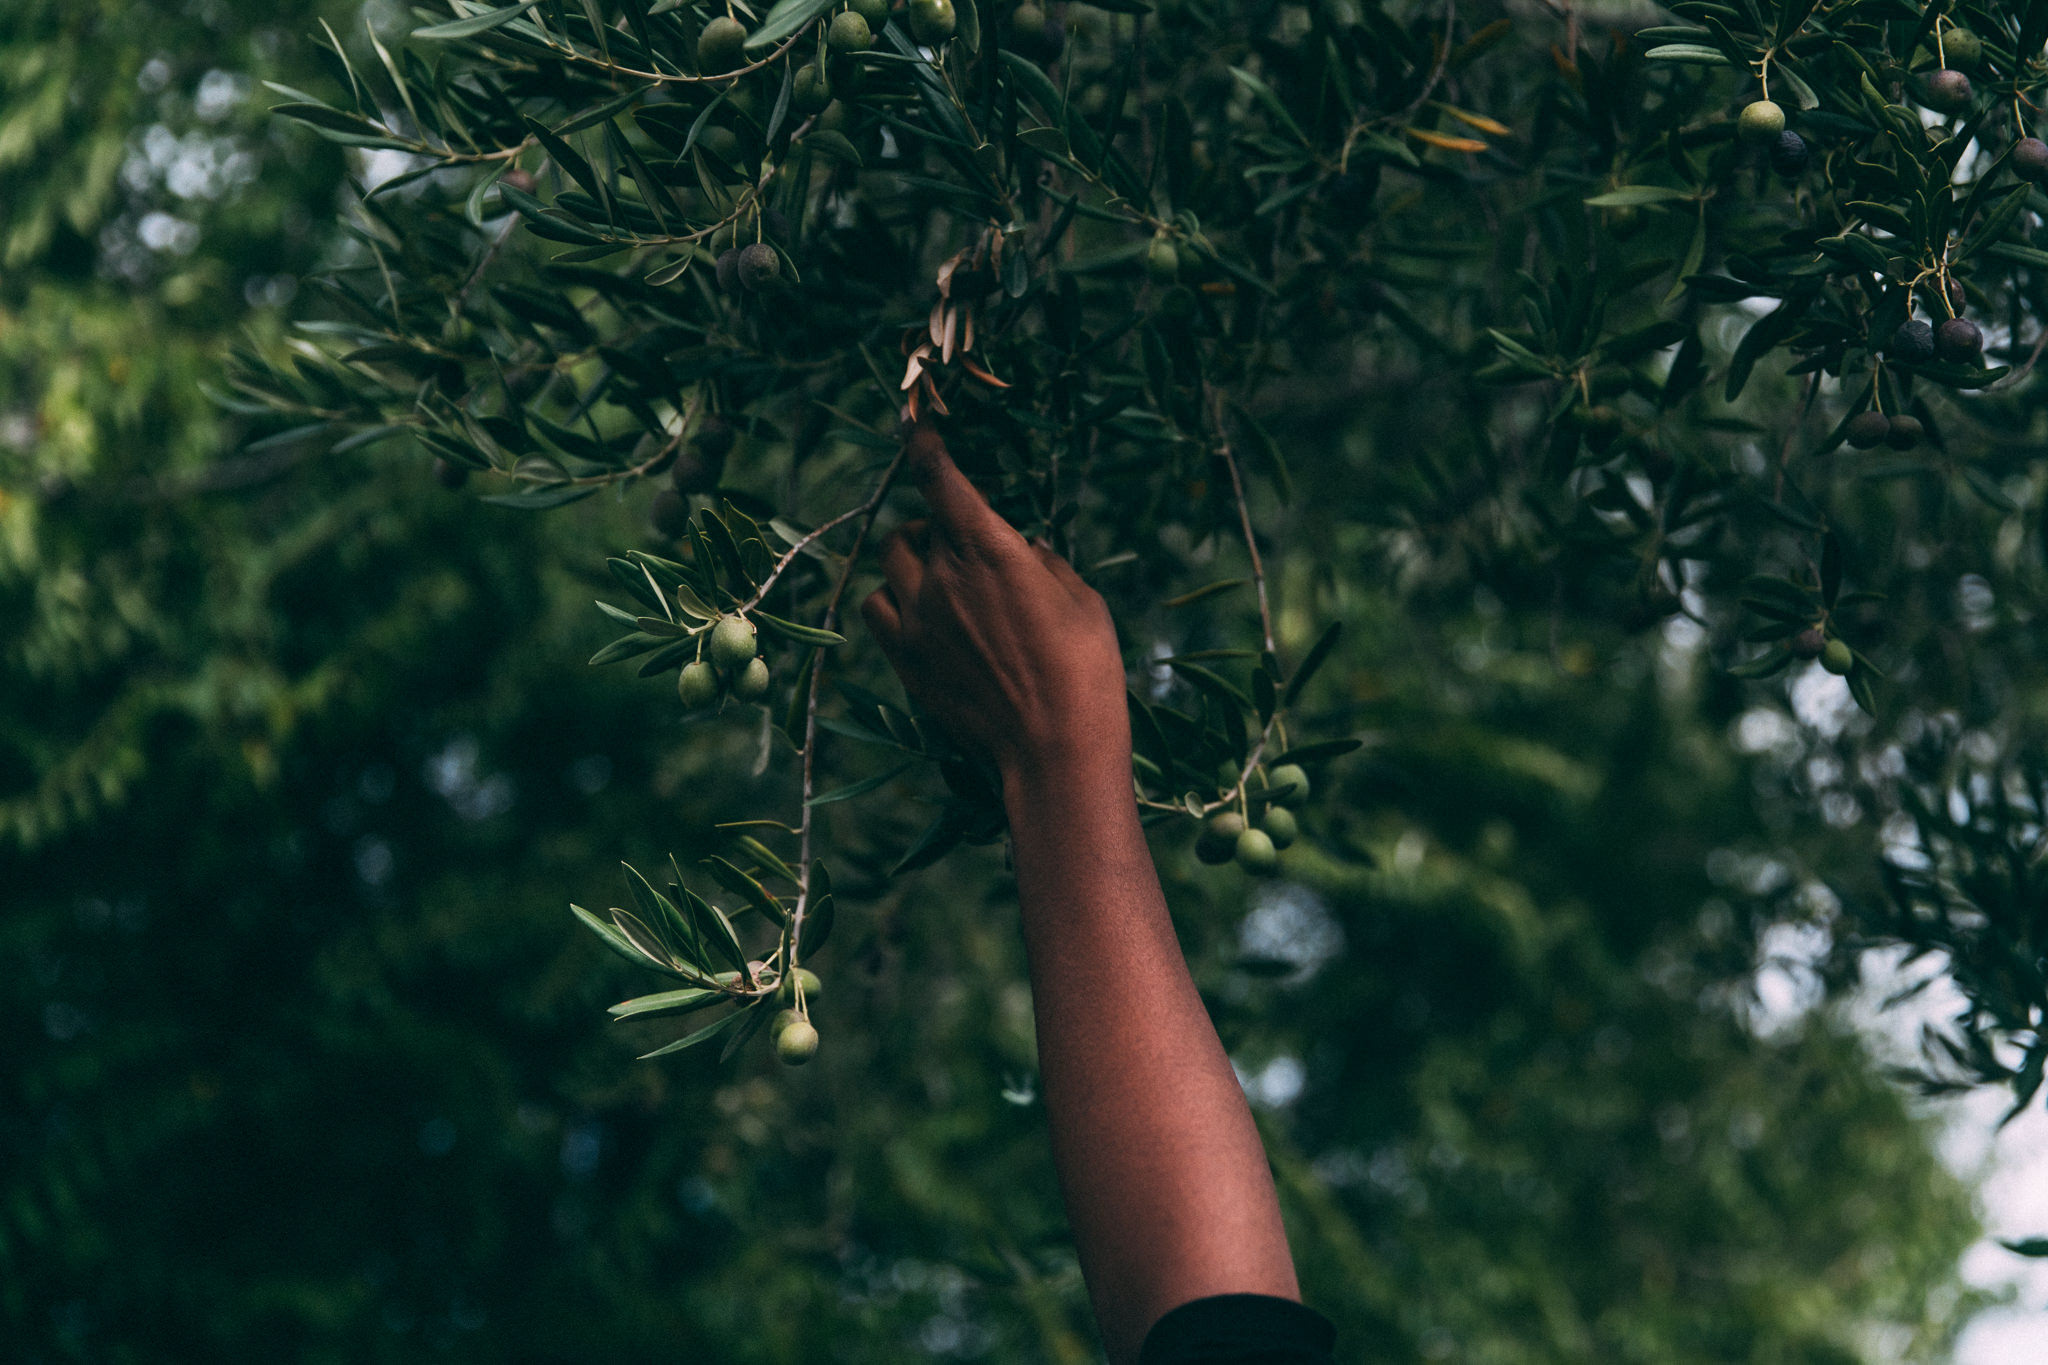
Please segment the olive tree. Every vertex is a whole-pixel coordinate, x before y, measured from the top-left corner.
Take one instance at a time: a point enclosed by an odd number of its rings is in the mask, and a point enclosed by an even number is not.
[[[1307,442],[1362,441],[1380,529],[1515,606],[1551,611],[1558,664],[1583,671],[1625,634],[1661,628],[1763,708],[1835,674],[1863,714],[1811,739],[1836,776],[1793,784],[1809,817],[1844,800],[1873,832],[1870,877],[1835,886],[1849,935],[1946,955],[1972,1004],[1935,1077],[2038,1087],[2047,1050],[2038,843],[2041,650],[2029,606],[2041,583],[2037,404],[2047,148],[2032,136],[2048,4],[1781,0],[1614,6],[1184,0],[1082,4],[780,0],[770,8],[654,0],[452,0],[404,32],[330,35],[329,97],[282,88],[279,111],[380,168],[350,212],[351,240],[288,353],[239,356],[233,403],[294,439],[402,446],[486,504],[541,511],[598,494],[644,499],[649,539],[609,557],[616,637],[591,660],[671,675],[694,725],[759,727],[763,798],[653,878],[630,871],[631,905],[582,918],[617,951],[682,983],[614,1010],[632,1018],[721,1010],[669,1047],[778,1026],[786,1061],[811,1054],[807,1001],[834,914],[830,861],[868,886],[1003,831],[991,775],[892,700],[880,659],[840,631],[849,589],[895,509],[902,421],[936,421],[1005,516],[1063,551],[1111,601],[1132,654],[1136,797],[1154,822],[1185,825],[1201,858],[1270,873],[1290,840],[1318,836],[1312,792],[1357,739],[1305,730],[1297,713],[1339,630],[1312,590],[1282,601],[1264,563],[1281,510],[1338,492],[1292,481]],[[877,833],[911,792],[938,804],[924,832],[890,848]],[[1366,406],[1410,414],[1404,443],[1346,422]]]

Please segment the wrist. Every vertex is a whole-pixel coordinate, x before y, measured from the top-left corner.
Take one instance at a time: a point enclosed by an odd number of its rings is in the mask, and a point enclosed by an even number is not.
[[[1000,765],[1005,801],[1014,815],[1020,803],[1054,801],[1065,806],[1088,803],[1134,804],[1130,741],[1127,733],[1107,738],[1097,737],[1089,741],[1057,740],[1019,746]]]

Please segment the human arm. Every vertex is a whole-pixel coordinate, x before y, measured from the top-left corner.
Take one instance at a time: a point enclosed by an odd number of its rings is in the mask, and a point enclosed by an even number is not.
[[[991,759],[1002,774],[1033,993],[1042,1080],[1056,1166],[1082,1266],[1111,1362],[1134,1361],[1148,1329],[1169,1310],[1196,1298],[1235,1292],[1298,1299],[1296,1279],[1263,1149],[1242,1091],[1183,961],[1134,803],[1124,673],[1114,627],[1100,599],[1051,548],[1028,542],[989,508],[927,427],[911,436],[908,461],[933,514],[893,536],[881,550],[886,585],[863,603],[863,615],[912,695],[959,742]]]

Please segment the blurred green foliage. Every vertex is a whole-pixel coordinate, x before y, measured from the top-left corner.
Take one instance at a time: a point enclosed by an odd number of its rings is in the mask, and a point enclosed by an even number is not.
[[[264,121],[252,77],[335,93],[307,41],[321,13],[353,36],[356,6],[129,3],[12,6],[0,20],[0,356],[0,887],[0,1076],[0,1334],[25,1361],[571,1359],[660,1350],[718,1362],[1089,1359],[1094,1348],[1036,1109],[1023,967],[1000,850],[967,850],[912,879],[881,876],[925,821],[916,799],[823,817],[845,857],[815,1064],[790,1074],[755,1052],[632,1063],[664,1031],[604,1024],[602,1006],[646,985],[568,921],[570,890],[618,887],[619,858],[713,847],[712,821],[789,797],[787,773],[752,777],[760,732],[683,720],[666,690],[577,665],[607,634],[587,603],[611,588],[594,549],[640,546],[643,507],[608,494],[542,519],[446,496],[414,452],[242,446],[251,433],[200,394],[233,340],[275,351],[289,282],[342,255],[331,208],[350,163]],[[1695,634],[1617,625],[1629,578],[1545,571],[1534,540],[1501,535],[1462,376],[1408,357],[1371,375],[1304,374],[1273,421],[1307,498],[1260,497],[1281,646],[1298,658],[1327,619],[1347,622],[1343,649],[1300,699],[1304,725],[1375,742],[1328,777],[1282,883],[1251,884],[1162,836],[1159,860],[1195,973],[1259,1103],[1310,1300],[1338,1320],[1355,1358],[1813,1362],[1937,1359],[1976,1304],[1953,1270],[1976,1228],[1968,1191],[1935,1160],[1929,1128],[1827,1009],[1777,1021],[1749,999],[1767,927],[1787,920],[1840,928],[1826,884],[1873,893],[1874,785],[1856,819],[1825,821],[1817,761],[1855,773],[1867,732],[1795,724],[1786,695],[1730,680]],[[1192,616],[1139,612],[1128,645],[1212,646],[1245,626],[1219,602]],[[209,181],[202,149],[225,137],[255,168]],[[1818,984],[1847,984],[1848,934]]]

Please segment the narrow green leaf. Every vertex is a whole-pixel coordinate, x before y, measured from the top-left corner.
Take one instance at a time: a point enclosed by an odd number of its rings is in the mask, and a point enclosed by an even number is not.
[[[621,908],[613,907],[611,913],[620,934],[652,964],[665,970],[675,971],[675,959],[657,933],[635,915]]]
[[[1245,710],[1251,709],[1251,699],[1242,689],[1213,671],[1197,665],[1182,662],[1171,664],[1172,669],[1200,689],[1226,703]]]
[[[846,644],[846,637],[835,632],[791,622],[766,612],[757,607],[748,614],[750,618],[773,633],[796,643],[827,647]]]
[[[1293,763],[1305,766],[1328,761],[1356,751],[1363,747],[1365,741],[1355,738],[1319,742],[1292,748],[1266,761],[1270,768]]]
[[[1302,691],[1334,650],[1341,633],[1342,622],[1332,622],[1318,639],[1288,682],[1283,695],[1285,705],[1292,706]]]
[[[719,1054],[719,1063],[725,1062],[761,1029],[776,1012],[776,1006],[771,999],[761,999],[747,1006],[738,1016],[745,1022],[727,1039]]]
[[[746,1014],[746,1010],[735,1010],[716,1021],[672,1043],[640,1056],[638,1060],[647,1060],[685,1049],[714,1038],[739,1022]]]
[[[1668,61],[1685,64],[1720,66],[1731,66],[1726,56],[1717,48],[1691,43],[1675,43],[1657,46],[1645,53],[1646,59]]]
[[[813,797],[806,804],[813,807],[841,802],[861,796],[887,785],[912,767],[913,763],[905,763],[886,772]]]
[[[1164,601],[1160,604],[1167,608],[1175,608],[1193,604],[1207,598],[1249,584],[1249,579],[1238,578],[1216,581]]]
[[[1583,204],[1593,207],[1619,207],[1648,205],[1695,200],[1698,196],[1696,191],[1662,186],[1640,185],[1624,187],[1584,199]]]
[[[707,946],[723,958],[733,970],[747,973],[746,956],[729,922],[722,912],[687,887],[682,887],[691,920]],[[751,985],[751,973],[746,978]]]
[[[757,879],[728,860],[715,855],[703,860],[703,864],[726,889],[740,895],[772,922],[780,924],[787,920],[787,912],[778,899],[766,890]]]
[[[827,894],[818,899],[807,909],[802,923],[799,945],[800,960],[808,960],[822,947],[829,938],[836,919],[835,901],[831,895]]]
[[[727,993],[704,988],[686,988],[634,998],[609,1007],[608,1011],[616,1020],[664,1017],[689,1013],[731,998]]]
[[[797,873],[777,854],[757,838],[744,834],[735,839],[734,844],[765,869],[793,883],[800,881]]]
[[[644,967],[651,965],[666,966],[666,964],[653,964],[615,927],[605,923],[591,912],[572,904],[571,909],[575,916],[609,948],[623,958],[637,966]]]
[[[661,647],[665,642],[663,638],[650,634],[637,632],[613,641],[592,655],[586,666],[600,666],[636,657]]]
[[[543,0],[523,0],[510,7],[473,15],[471,17],[413,30],[410,36],[415,39],[438,40],[456,40],[475,36],[502,26],[520,17],[540,4]]]
[[[534,118],[527,116],[524,121],[529,130],[548,152],[550,156],[591,198],[601,205],[609,204],[608,194],[588,161],[561,137]]]
[[[793,36],[832,8],[836,0],[779,0],[763,18],[760,24],[745,40],[744,50],[749,57],[755,59]]]

